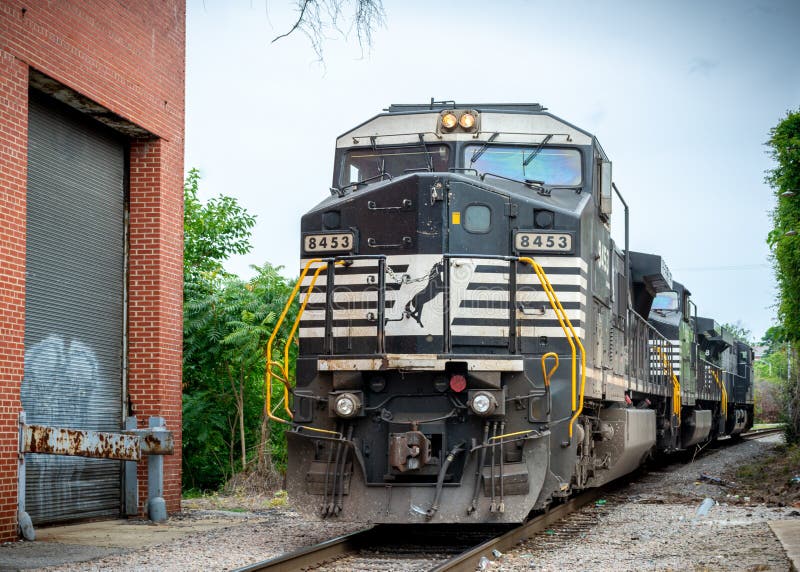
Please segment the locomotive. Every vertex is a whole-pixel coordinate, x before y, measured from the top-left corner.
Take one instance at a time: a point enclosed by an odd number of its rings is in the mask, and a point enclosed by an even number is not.
[[[374,523],[522,522],[530,514],[586,488],[599,486],[633,470],[651,455],[673,452],[747,430],[753,422],[752,351],[710,319],[698,317],[688,290],[674,279],[661,256],[629,251],[627,205],[624,212],[625,244],[621,247],[611,238],[612,194],[625,201],[611,178],[611,162],[595,136],[549,113],[540,104],[461,104],[433,101],[419,105],[394,105],[337,138],[330,195],[301,218],[301,277],[267,347],[267,411],[273,420],[288,424],[287,489],[297,506],[327,516]],[[301,302],[280,362],[273,344],[295,296]],[[299,343],[294,387],[289,390],[289,347],[296,332]],[[272,404],[272,386],[283,382],[285,399]]]

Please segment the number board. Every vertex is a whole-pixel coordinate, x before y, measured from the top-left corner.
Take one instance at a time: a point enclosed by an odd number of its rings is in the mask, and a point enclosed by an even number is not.
[[[519,231],[515,235],[514,240],[515,250],[522,252],[572,252],[573,248],[573,237],[571,233],[534,232]]]
[[[303,250],[310,253],[327,252],[347,252],[353,250],[354,240],[354,234],[347,231],[347,233],[308,234],[303,236]]]

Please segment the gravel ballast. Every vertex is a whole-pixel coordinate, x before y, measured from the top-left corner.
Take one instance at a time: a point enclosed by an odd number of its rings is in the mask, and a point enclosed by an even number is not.
[[[768,521],[800,517],[800,512],[790,507],[771,507],[749,503],[747,498],[736,497],[735,487],[728,487],[699,480],[701,474],[719,476],[769,451],[779,438],[773,437],[749,441],[715,450],[689,463],[653,471],[594,505],[590,505],[485,566],[485,570],[500,571],[524,570],[547,571],[575,570],[580,571],[687,570],[788,571],[791,565],[778,541],[769,528]],[[704,517],[697,515],[698,509],[705,498],[713,498],[715,503]]]
[[[778,438],[763,438],[712,451],[689,463],[667,466],[647,473],[635,482],[608,495],[600,502],[585,508],[495,560],[484,564],[484,570],[554,570],[620,571],[635,570],[790,570],[790,563],[767,523],[771,520],[800,518],[799,510],[789,507],[768,507],[737,496],[734,488],[699,480],[700,473],[719,477],[769,451]],[[266,508],[254,505],[242,513],[241,503],[232,511],[221,511],[232,518],[230,525],[139,549],[127,549],[86,562],[76,562],[40,570],[93,571],[159,571],[230,570],[273,557],[361,528],[360,524],[306,519],[288,507]],[[220,511],[189,500],[184,512],[172,518],[178,521],[219,517]],[[410,560],[396,565],[384,562],[381,568],[395,570],[425,569]],[[697,516],[697,510],[705,498],[713,498],[716,503],[705,516]],[[328,568],[338,570],[337,562]]]
[[[180,539],[135,550],[127,550],[117,554],[90,561],[56,566],[39,569],[51,571],[101,571],[105,572],[124,571],[168,571],[172,572],[210,570],[220,571],[231,570],[261,561],[353,531],[361,529],[363,525],[333,521],[306,520],[293,510],[282,508],[253,512],[237,512],[195,509],[185,511],[172,519],[197,520],[223,514],[239,522],[210,531],[196,533]]]

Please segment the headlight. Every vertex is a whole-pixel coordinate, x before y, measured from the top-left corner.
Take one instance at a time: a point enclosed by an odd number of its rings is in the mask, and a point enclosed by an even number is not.
[[[443,129],[448,130],[453,129],[457,125],[458,121],[456,115],[451,112],[447,112],[441,116],[441,125]]]
[[[479,130],[480,116],[479,111],[473,110],[467,110],[452,109],[448,110],[444,110],[440,112],[437,126],[437,132],[448,133],[474,133]]]
[[[472,128],[475,124],[476,120],[475,116],[471,113],[467,112],[462,114],[459,120],[459,124],[463,129],[468,130]]]
[[[359,398],[350,393],[345,393],[336,397],[334,404],[334,410],[337,415],[344,418],[349,418],[355,416],[359,411],[361,404]]]
[[[483,392],[477,392],[473,397],[470,406],[474,412],[478,415],[484,416],[491,415],[494,411],[496,409],[497,403],[493,395]]]

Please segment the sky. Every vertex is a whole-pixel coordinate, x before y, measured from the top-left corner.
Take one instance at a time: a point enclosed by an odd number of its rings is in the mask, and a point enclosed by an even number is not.
[[[746,327],[757,340],[774,321],[777,292],[766,239],[775,198],[763,177],[772,164],[766,145],[771,128],[800,103],[800,3],[794,0],[546,1],[463,1],[384,0],[385,24],[375,31],[371,47],[362,50],[354,33],[344,36],[331,29],[324,44],[324,63],[320,63],[309,40],[299,32],[273,43],[273,39],[290,28],[298,14],[293,0],[187,0],[186,167],[201,170],[200,195],[203,199],[222,194],[235,197],[257,219],[251,254],[233,258],[226,267],[244,278],[253,274],[250,264],[284,265],[286,277],[298,273],[300,216],[329,194],[336,137],[395,103],[420,103],[434,99],[461,102],[539,102],[552,113],[596,135],[613,164],[613,178],[630,207],[630,249],[661,254],[677,280],[690,289],[699,314]],[[618,203],[611,223],[617,244],[623,245],[624,217]]]

